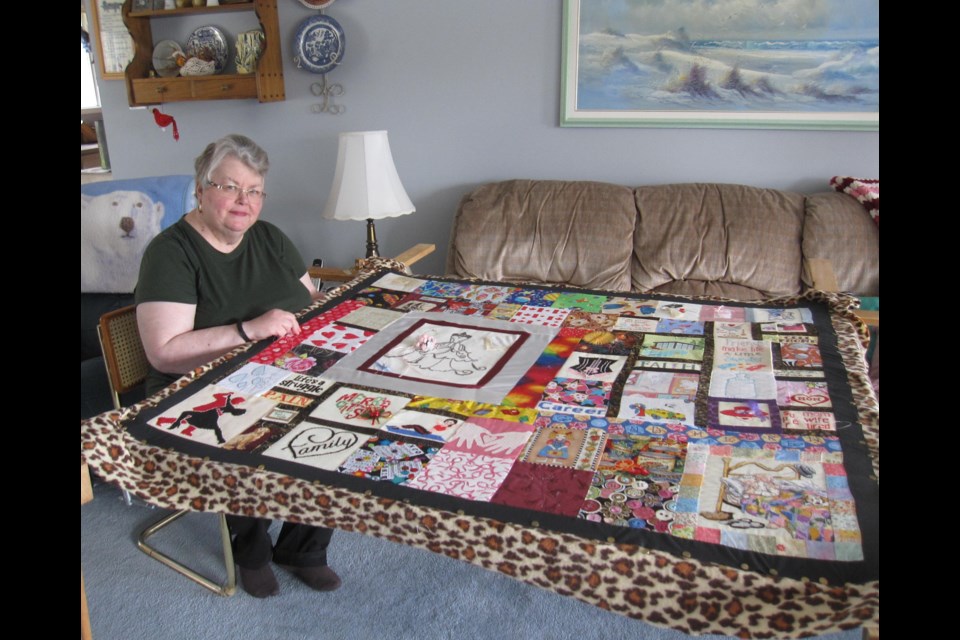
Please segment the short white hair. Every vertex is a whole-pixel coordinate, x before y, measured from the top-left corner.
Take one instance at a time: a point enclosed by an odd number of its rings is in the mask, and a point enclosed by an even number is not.
[[[261,177],[265,177],[269,167],[269,157],[265,150],[248,137],[238,134],[230,134],[208,145],[203,152],[195,161],[195,177],[197,184],[209,183],[212,174],[227,157],[235,157],[255,172]]]

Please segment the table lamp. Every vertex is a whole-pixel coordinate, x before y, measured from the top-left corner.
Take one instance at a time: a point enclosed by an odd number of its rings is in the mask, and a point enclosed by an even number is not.
[[[400,181],[392,156],[386,131],[364,131],[360,132],[345,132],[340,134],[336,169],[329,197],[322,213],[323,218],[339,220],[367,220],[367,258],[379,256],[374,220],[413,213],[415,209]]]

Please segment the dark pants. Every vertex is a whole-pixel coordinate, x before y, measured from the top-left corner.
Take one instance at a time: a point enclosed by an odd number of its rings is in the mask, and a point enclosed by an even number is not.
[[[246,569],[259,569],[272,560],[278,564],[303,567],[327,565],[326,550],[333,533],[333,529],[300,524],[284,523],[275,545],[273,544],[268,531],[271,520],[228,515],[227,520],[233,539],[234,558],[237,564]]]

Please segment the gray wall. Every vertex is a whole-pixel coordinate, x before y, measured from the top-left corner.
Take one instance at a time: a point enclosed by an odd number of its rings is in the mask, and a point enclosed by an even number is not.
[[[237,131],[253,137],[271,153],[272,167],[266,186],[271,195],[262,213],[292,236],[306,258],[323,257],[329,266],[346,266],[363,251],[363,223],[324,221],[317,217],[327,197],[335,166],[338,132],[387,128],[400,177],[418,210],[415,214],[378,223],[382,254],[392,255],[417,242],[435,242],[438,252],[416,267],[422,273],[442,273],[451,221],[460,197],[478,183],[511,178],[593,179],[629,185],[700,181],[740,183],[808,192],[826,190],[829,177],[839,174],[879,178],[879,133],[852,132],[559,128],[562,1],[558,0],[488,0],[484,2],[441,0],[339,0],[327,10],[346,30],[345,60],[327,79],[344,85],[346,113],[338,116],[312,114],[309,107],[318,102],[308,89],[319,77],[294,67],[291,42],[301,21],[314,13],[293,0],[279,0],[287,101],[268,104],[246,101],[172,103],[163,109],[177,118],[182,139],[174,143],[170,131],[160,131],[148,111],[128,109],[123,81],[101,81],[102,102],[115,178],[192,172],[192,161],[206,143],[223,134]],[[210,20],[170,18],[156,21],[155,40],[168,36],[183,43],[193,27],[213,22],[232,35],[253,25],[240,13]]]

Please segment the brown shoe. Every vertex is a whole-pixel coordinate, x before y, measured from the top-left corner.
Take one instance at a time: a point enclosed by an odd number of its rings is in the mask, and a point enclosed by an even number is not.
[[[341,579],[328,565],[312,566],[299,566],[279,565],[295,575],[303,582],[312,588],[313,590],[325,592],[333,591],[339,588],[342,583]]]
[[[250,569],[238,566],[242,586],[245,591],[252,596],[258,598],[266,598],[279,594],[279,585],[271,567],[267,564],[260,568],[254,569]]]

